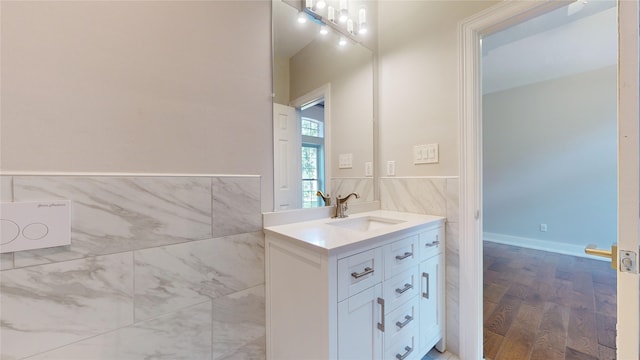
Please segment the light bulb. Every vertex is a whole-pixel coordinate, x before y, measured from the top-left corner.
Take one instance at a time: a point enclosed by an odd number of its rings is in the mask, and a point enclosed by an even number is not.
[[[348,9],[347,0],[340,0],[339,4],[340,8],[339,15],[339,21],[342,22],[346,22],[348,18]]]
[[[324,9],[326,6],[326,1],[324,0],[319,0],[318,2],[317,0],[316,7],[319,9]]]
[[[361,8],[359,11],[359,17],[358,22],[359,20],[358,26],[358,30],[359,34],[366,34],[368,29],[367,30],[366,16],[366,12],[365,8]]]
[[[329,32],[328,26],[324,25],[322,26],[321,26],[320,30],[320,34],[323,35],[327,35]]]
[[[313,0],[306,0],[306,8],[311,9],[313,9]]]
[[[348,19],[347,22],[347,30],[350,34],[354,35],[355,34],[354,29],[354,23],[352,19]]]
[[[345,37],[343,36],[341,36],[339,40],[339,43],[337,43],[341,46],[345,46],[347,45],[347,41]]]
[[[300,24],[306,23],[307,19],[307,17],[305,13],[303,12],[299,12],[297,19],[298,23],[302,23]]]
[[[335,8],[331,7],[333,6],[328,6],[328,10],[327,15],[329,21],[335,24],[336,23],[335,14]]]

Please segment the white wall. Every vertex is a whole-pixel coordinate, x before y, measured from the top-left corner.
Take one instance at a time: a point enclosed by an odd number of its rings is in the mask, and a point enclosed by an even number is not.
[[[263,1],[151,2],[3,2],[1,6],[2,78],[1,171],[6,172],[99,172],[257,174],[263,177],[263,209],[272,209],[272,180],[270,2]]]
[[[617,84],[616,65],[598,70],[485,95],[483,101],[484,232],[548,241],[559,245],[568,244],[582,247],[592,242],[606,248],[616,240],[617,188],[617,145],[616,102]],[[548,224],[548,232],[539,232],[540,223]]]
[[[496,3],[496,1],[380,1],[379,6],[379,123],[379,168],[383,177],[387,160],[396,160],[396,176],[437,176],[458,174],[458,42],[457,27],[459,21]],[[412,155],[413,145],[439,143],[440,159],[439,164],[414,165]]]

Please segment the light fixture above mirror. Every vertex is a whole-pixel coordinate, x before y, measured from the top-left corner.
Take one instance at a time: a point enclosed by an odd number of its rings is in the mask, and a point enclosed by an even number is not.
[[[326,36],[330,29],[338,33],[340,41],[339,45],[344,47],[347,38],[356,43],[363,43],[363,38],[368,33],[369,27],[367,20],[367,9],[366,5],[361,4],[354,6],[347,0],[336,0],[332,1],[320,0],[316,1],[312,0],[299,0],[299,2],[287,2],[293,6],[297,6],[300,11],[298,22],[305,22],[309,19],[319,25],[319,33]],[[306,18],[302,18],[306,15]]]

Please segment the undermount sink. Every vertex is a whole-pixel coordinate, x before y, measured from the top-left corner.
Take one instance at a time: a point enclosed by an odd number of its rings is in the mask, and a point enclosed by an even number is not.
[[[400,220],[380,217],[370,216],[365,216],[363,217],[353,218],[342,220],[337,220],[333,222],[327,223],[328,225],[340,227],[347,229],[365,232],[378,229],[405,222],[404,220]]]

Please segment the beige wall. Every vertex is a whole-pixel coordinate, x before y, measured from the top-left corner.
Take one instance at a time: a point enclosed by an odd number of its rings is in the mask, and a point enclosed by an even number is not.
[[[484,95],[483,100],[483,176],[484,232],[530,240],[529,245],[538,245],[537,240],[549,241],[541,245],[555,245],[551,250],[561,251],[573,248],[581,252],[585,244],[592,243],[606,248],[617,235],[617,67],[613,65],[602,69],[542,82]],[[540,223],[548,224],[548,232],[539,232]]]
[[[379,110],[380,132],[379,166],[381,176],[385,176],[385,163],[390,160],[396,161],[396,176],[443,176],[458,175],[458,37],[457,32],[458,22],[498,2],[496,1],[380,1],[378,10],[380,15],[379,44]],[[439,164],[414,165],[412,155],[413,145],[439,143]]]
[[[273,86],[274,92],[273,102],[284,105],[288,105],[290,101],[289,86],[290,78],[289,63],[289,59],[287,58],[275,56],[274,54]]]
[[[265,1],[153,2],[3,2],[1,6],[2,77],[1,170],[5,172],[31,171],[94,172],[256,174],[263,176],[263,207],[270,210],[272,198],[270,3]]]
[[[371,51],[359,45],[349,44],[347,49],[340,49],[321,40],[317,40],[311,43],[290,59],[290,97],[294,100],[326,84],[330,84],[331,100],[331,176],[340,178],[345,177],[363,177],[365,173],[364,163],[373,161],[373,55]],[[338,155],[353,153],[353,169],[338,169]]]

